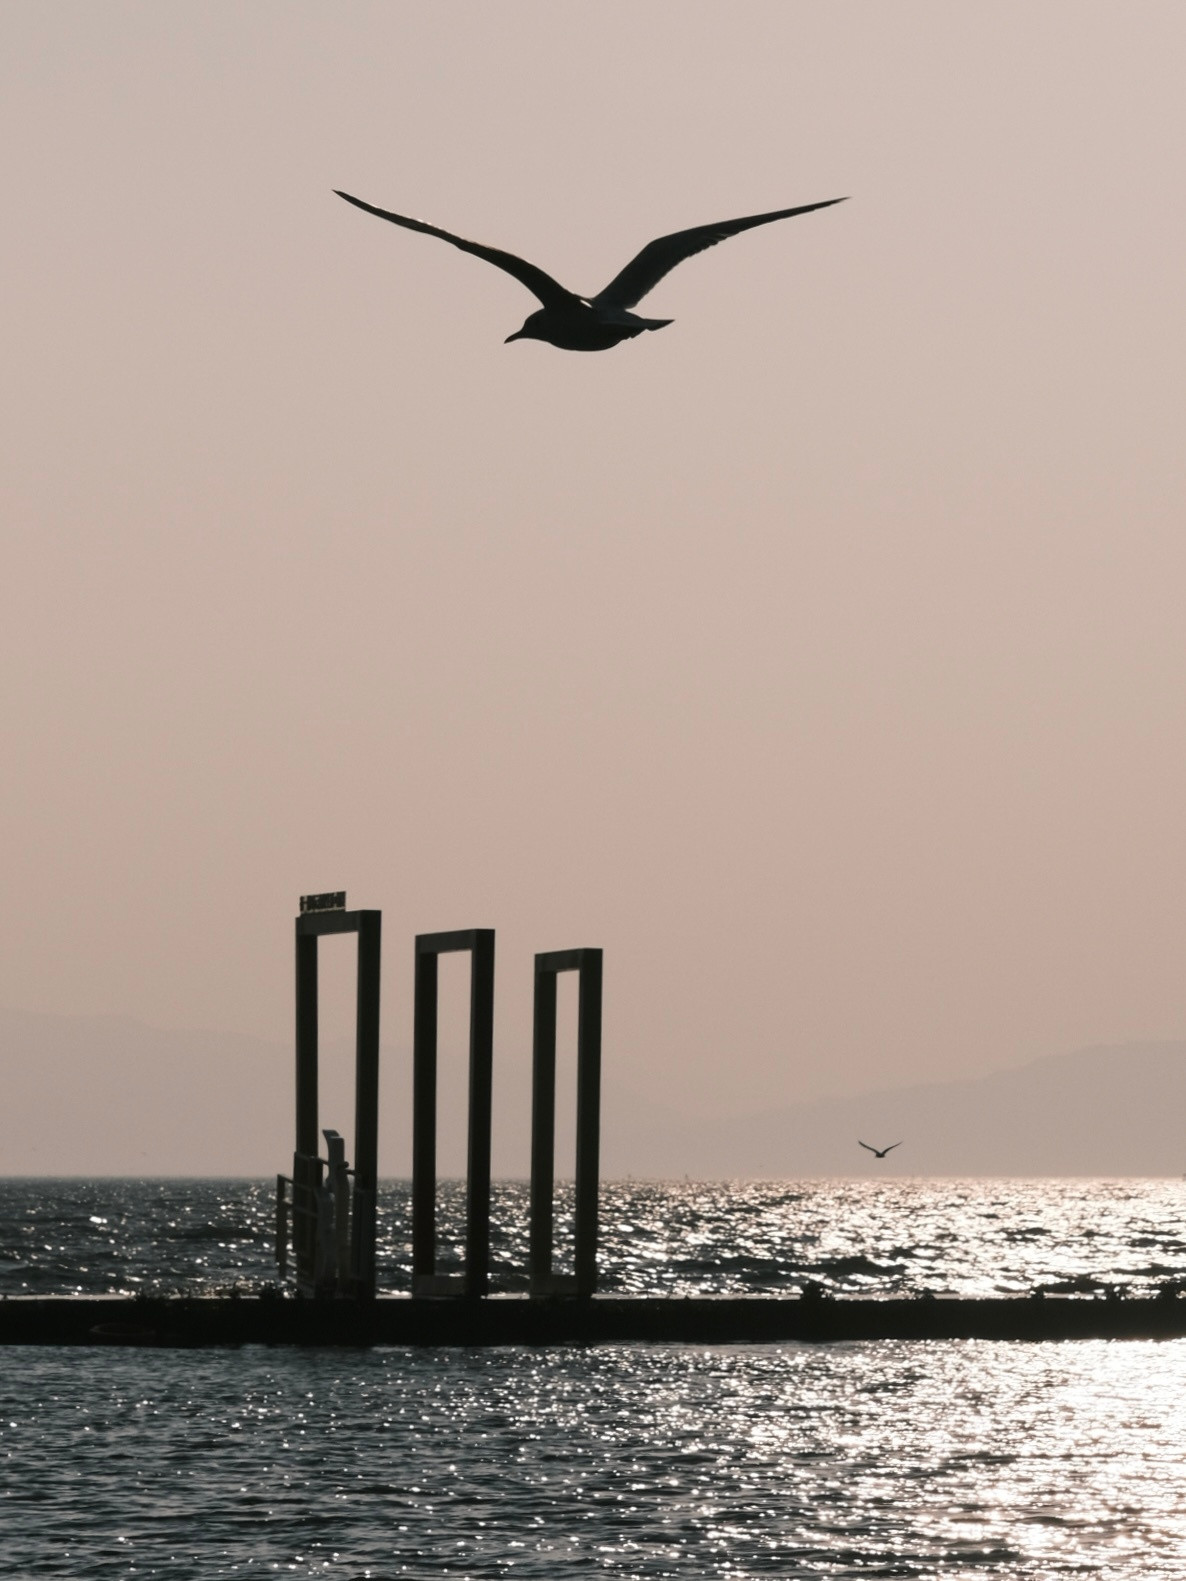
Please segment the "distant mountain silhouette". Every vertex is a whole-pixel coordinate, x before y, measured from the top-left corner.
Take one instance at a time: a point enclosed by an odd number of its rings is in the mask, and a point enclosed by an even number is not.
[[[919,1085],[705,1121],[655,1104],[619,1082],[611,1048],[606,1049],[602,1151],[604,1176],[723,1178],[834,1175],[1180,1175],[1186,1172],[1186,1042],[1143,1042],[1056,1055],[974,1080]],[[266,1175],[288,1169],[292,1145],[293,1057],[290,1044],[210,1032],[164,1031],[122,1016],[78,1017],[0,1010],[0,1175],[81,1174]],[[494,1168],[500,1176],[525,1177],[529,1159],[530,1077],[523,1050],[514,1060],[496,1047]],[[387,1177],[410,1172],[410,1060],[406,1049],[385,1047],[382,1054],[380,1168]],[[465,1128],[462,1061],[443,1060],[441,1075],[441,1173],[460,1173]],[[324,1052],[323,1122],[350,1134],[349,1050],[331,1042]],[[857,1147],[859,1138],[902,1137],[902,1145],[882,1161]],[[558,1168],[571,1131],[558,1126]]]
[[[159,1029],[120,1015],[79,1017],[0,1008],[0,1175],[130,1175],[261,1176],[290,1170],[294,1128],[294,1054],[292,1044],[227,1033]],[[525,1178],[529,1170],[530,1076],[526,1058],[514,1064],[496,1051],[494,1168],[497,1175]],[[409,1049],[385,1044],[380,1053],[380,1172],[389,1178],[411,1175],[411,1062]],[[461,1050],[443,1050],[439,1073],[438,1159],[442,1175],[463,1173],[465,1152],[465,1068]],[[353,1122],[353,1050],[339,1038],[322,1042],[320,1124],[338,1128],[350,1142]],[[557,1126],[557,1161],[571,1154],[571,1123]]]
[[[1180,1175],[1186,1172],[1186,1041],[1091,1047],[970,1080],[891,1089],[850,1098],[828,1099],[695,1125],[655,1149],[651,1174],[694,1172],[702,1177],[849,1175]],[[872,1134],[904,1138],[901,1147],[882,1162],[859,1150],[858,1138]],[[610,1136],[606,1152],[613,1161],[616,1147]]]

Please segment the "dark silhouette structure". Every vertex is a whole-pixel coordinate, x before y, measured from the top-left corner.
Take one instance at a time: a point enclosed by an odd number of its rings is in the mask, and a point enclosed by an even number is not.
[[[494,973],[494,930],[474,929],[421,935],[415,940],[413,1142],[413,1294],[483,1296],[488,1290]],[[461,1276],[438,1274],[436,1263],[436,1184],[438,956],[455,951],[467,951],[471,954],[465,1268]]]
[[[591,1296],[596,1288],[599,1171],[602,980],[602,950],[586,948],[535,955],[530,1222],[530,1289],[533,1296],[564,1294]],[[558,973],[578,972],[577,1094],[574,1275],[569,1279],[552,1273],[557,989]]]
[[[1162,1296],[1115,1300],[1045,1299],[1032,1295],[977,1298],[850,1298],[758,1296],[663,1298],[601,1296],[591,1301],[557,1300],[429,1301],[393,1295],[370,1302],[164,1297],[32,1298],[0,1302],[0,1345],[109,1345],[183,1348],[253,1344],[317,1346],[397,1345],[401,1346],[580,1345],[613,1343],[760,1344],[793,1341],[825,1344],[883,1339],[1038,1341],[1186,1338],[1186,1303],[1169,1287]]]
[[[344,892],[303,897],[295,926],[296,978],[296,1117],[291,1206],[298,1290],[306,1294],[338,1292],[369,1299],[375,1292],[375,1208],[377,1169],[381,917],[379,910],[346,911]],[[354,932],[358,937],[357,974],[355,1113],[353,1185],[349,1186],[343,1144],[336,1131],[325,1132],[330,1155],[327,1163],[319,1157],[318,1118],[318,941],[321,936]],[[287,1213],[280,1176],[277,1209],[278,1229]],[[330,1185],[323,1179],[328,1166]]]
[[[290,1214],[298,1293],[309,1296],[375,1296],[375,1266],[381,913],[346,910],[344,891],[303,897],[296,925],[296,1139],[292,1177],[277,1176],[276,1253],[280,1278],[287,1279]],[[477,928],[416,936],[413,1059],[412,1296],[482,1298],[489,1290],[494,976],[494,930]],[[532,1296],[591,1296],[596,1288],[599,1180],[602,951],[588,948],[539,954],[535,959],[535,997],[529,1275]],[[438,1269],[436,1228],[439,956],[457,951],[470,954],[470,976],[465,1253],[460,1274]],[[336,1130],[324,1129],[327,1158],[318,1152],[318,938],[347,931],[359,935],[356,1051],[355,1167],[348,1169],[343,1139]],[[577,1125],[574,1274],[566,1277],[552,1273],[557,975],[571,970],[578,974]]]
[[[536,339],[566,350],[591,351],[608,349],[647,330],[663,328],[672,320],[642,318],[629,311],[681,261],[748,229],[834,205],[846,199],[834,199],[690,228],[649,242],[597,296],[586,298],[570,291],[537,266],[509,252],[474,242],[423,221],[378,208],[336,188],[336,195],[363,210],[405,228],[434,236],[499,268],[521,282],[542,304],[507,341]]]
[[[643,1342],[703,1344],[927,1339],[1053,1340],[1186,1338],[1186,1287],[1168,1279],[1155,1297],[1124,1298],[1115,1285],[1100,1299],[1061,1298],[1057,1289],[1040,1285],[1029,1297],[948,1298],[923,1290],[912,1296],[838,1299],[815,1284],[789,1296],[557,1299],[593,1296],[596,1282],[602,951],[590,948],[536,955],[529,1298],[482,1301],[488,1289],[494,934],[488,928],[422,935],[416,939],[413,1240],[412,1296],[377,1297],[375,1286],[375,1222],[381,913],[345,910],[345,893],[303,897],[296,923],[296,1132],[291,1201],[279,1176],[277,1259],[285,1274],[289,1209],[293,1214],[298,1294],[321,1299],[291,1300],[274,1288],[251,1300],[223,1296],[51,1297],[0,1301],[0,1345],[230,1346],[248,1344],[485,1346]],[[466,1264],[460,1277],[437,1274],[435,1233],[438,957],[452,950],[471,954],[469,1127]],[[327,1159],[318,1156],[318,939],[326,934],[358,934],[355,1169],[348,1170],[342,1136],[325,1129]],[[565,1279],[552,1272],[557,977],[570,970],[579,973],[575,1274]],[[858,1142],[881,1159],[902,1142],[880,1149]]]

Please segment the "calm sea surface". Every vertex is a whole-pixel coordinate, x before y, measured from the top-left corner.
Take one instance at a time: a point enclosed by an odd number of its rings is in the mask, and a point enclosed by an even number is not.
[[[48,1348],[0,1351],[0,1577],[460,1576],[1113,1577],[1131,1581],[1186,1577],[1186,1342],[1103,1344],[877,1343],[826,1348],[617,1346],[571,1350],[183,1352]],[[642,1294],[792,1291],[810,1279],[841,1292],[1016,1292],[1043,1286],[1091,1295],[1115,1284],[1146,1291],[1186,1279],[1186,1181],[895,1181],[708,1184],[610,1184],[604,1189],[604,1288]],[[0,1181],[0,1294],[254,1289],[271,1281],[271,1187],[255,1181]],[[503,1187],[496,1200],[496,1285],[523,1288],[525,1190]],[[381,1286],[407,1288],[408,1193],[394,1184],[382,1204]],[[455,1192],[445,1232],[458,1236]]]

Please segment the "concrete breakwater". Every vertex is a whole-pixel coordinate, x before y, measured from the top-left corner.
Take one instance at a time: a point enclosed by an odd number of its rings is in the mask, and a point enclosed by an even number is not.
[[[657,1299],[598,1297],[587,1300],[498,1297],[481,1300],[386,1297],[367,1302],[307,1300],[282,1296],[126,1298],[11,1298],[0,1302],[0,1345],[116,1345],[179,1348],[246,1345],[472,1347],[642,1343],[710,1345],[791,1342],[822,1344],[878,1340],[955,1340],[1044,1341],[1081,1339],[1142,1340],[1186,1337],[1186,1302],[1172,1292],[1154,1298],[1086,1299],[1056,1297],[835,1299],[817,1296]]]

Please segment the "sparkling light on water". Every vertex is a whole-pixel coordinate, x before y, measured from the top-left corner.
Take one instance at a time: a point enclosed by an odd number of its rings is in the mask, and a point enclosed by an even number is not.
[[[1040,1286],[1091,1293],[1113,1284],[1148,1293],[1171,1280],[1186,1280],[1186,1182],[1179,1180],[1065,1180],[828,1180],[804,1182],[606,1183],[602,1191],[601,1289],[629,1294],[774,1293],[799,1290],[808,1280],[845,1294],[932,1291],[974,1295],[1018,1293]],[[254,1181],[8,1181],[0,1181],[0,1293],[103,1293],[261,1286],[273,1280],[273,1186]],[[527,1190],[521,1183],[500,1183],[494,1191],[492,1237],[494,1288],[521,1292],[527,1285]],[[410,1196],[406,1183],[387,1183],[379,1192],[379,1288],[406,1293],[410,1282]],[[455,1182],[442,1184],[439,1219],[444,1267],[456,1266],[463,1237],[461,1187]],[[558,1231],[567,1223],[561,1189]]]
[[[561,1350],[415,1351],[19,1349],[0,1353],[0,1575],[113,1578],[332,1577],[745,1577],[1096,1577],[1111,1581],[1176,1581],[1186,1571],[1186,1342],[1045,1344],[927,1343],[716,1348],[627,1346]],[[1182,1181],[1067,1181],[610,1184],[604,1191],[606,1287],[641,1294],[792,1290],[810,1278],[847,1293],[931,1289],[991,1294],[1060,1283],[1088,1294],[1112,1283],[1145,1290],[1186,1275]],[[264,1183],[224,1182],[0,1181],[0,1292],[214,1290],[265,1285],[271,1278],[272,1197]],[[504,1185],[496,1196],[496,1275],[501,1288],[522,1288],[526,1226],[524,1188]],[[382,1284],[407,1288],[407,1189],[393,1185],[382,1195]],[[459,1239],[458,1193],[445,1192],[444,1234]]]
[[[1054,1345],[922,1344],[716,1349],[625,1347],[582,1351],[165,1353],[30,1351],[0,1379],[0,1445],[6,1574],[88,1577],[361,1576],[731,1576],[840,1577],[1087,1576],[1139,1581],[1180,1577],[1186,1544],[1186,1343]]]

